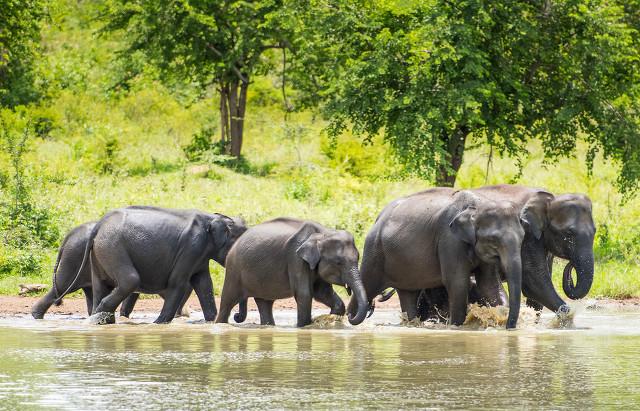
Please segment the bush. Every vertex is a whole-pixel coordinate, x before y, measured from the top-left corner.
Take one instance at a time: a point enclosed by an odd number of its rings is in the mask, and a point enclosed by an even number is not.
[[[36,205],[32,198],[29,188],[33,183],[27,172],[24,162],[24,157],[28,149],[29,140],[33,132],[30,121],[24,117],[24,111],[17,113],[7,110],[0,113],[0,139],[3,151],[8,157],[10,161],[10,167],[4,185],[9,194],[8,198],[0,203],[0,231],[3,250],[0,260],[0,275],[14,274],[23,276],[28,275],[39,274],[42,268],[42,262],[45,256],[42,248],[53,247],[57,242],[60,234],[56,219],[50,211]]]

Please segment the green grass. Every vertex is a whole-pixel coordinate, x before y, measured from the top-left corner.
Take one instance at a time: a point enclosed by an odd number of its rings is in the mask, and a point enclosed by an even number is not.
[[[428,182],[404,176],[386,146],[379,141],[366,147],[350,135],[343,136],[334,147],[323,134],[324,123],[308,112],[292,115],[285,123],[270,78],[259,78],[250,89],[250,105],[247,112],[244,153],[247,164],[238,171],[208,163],[188,163],[181,148],[206,125],[216,125],[216,99],[208,97],[190,105],[188,99],[176,97],[155,81],[143,77],[128,93],[110,93],[110,54],[117,40],[97,38],[90,33],[95,28],[81,2],[61,1],[54,11],[53,22],[44,31],[52,92],[47,100],[29,109],[29,113],[52,120],[53,129],[46,137],[33,139],[26,158],[33,203],[50,211],[62,235],[75,225],[97,219],[109,209],[134,204],[150,204],[167,207],[192,208],[243,216],[250,225],[279,216],[293,216],[312,219],[332,227],[347,229],[354,234],[361,250],[367,231],[384,205],[392,199],[429,187]],[[556,193],[583,192],[592,198],[598,232],[596,242],[596,276],[591,295],[617,297],[640,296],[639,235],[640,200],[636,198],[622,207],[615,188],[616,166],[597,157],[592,177],[587,174],[584,147],[579,147],[574,158],[545,164],[540,147],[532,143],[530,158],[525,162],[519,183],[544,187]],[[22,261],[32,253],[27,249],[16,249],[0,241],[0,273],[0,294],[16,294],[20,282],[49,284],[56,248],[45,248],[33,253],[34,264]],[[462,188],[513,181],[518,171],[513,159],[494,157],[487,176],[487,148],[468,151],[456,185]],[[221,291],[223,272],[219,267],[212,265],[216,293]],[[12,175],[5,153],[0,156],[0,177]],[[562,265],[557,262],[553,277],[559,289]],[[5,197],[9,191],[4,183],[2,192]]]

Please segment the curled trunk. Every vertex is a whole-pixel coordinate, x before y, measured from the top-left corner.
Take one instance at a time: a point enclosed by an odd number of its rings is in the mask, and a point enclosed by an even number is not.
[[[361,279],[359,270],[353,267],[350,271],[346,281],[353,294],[351,298],[356,303],[357,309],[355,313],[351,312],[348,313],[348,320],[353,325],[358,325],[364,320],[367,314],[369,307],[367,296]],[[353,304],[349,305],[353,307]]]
[[[563,275],[563,290],[568,297],[575,300],[585,297],[590,290],[593,281],[594,269],[594,263],[593,254],[592,251],[586,254],[581,254],[577,257],[570,260],[565,267]],[[577,278],[577,284],[574,284],[571,273],[573,268],[576,268]]]

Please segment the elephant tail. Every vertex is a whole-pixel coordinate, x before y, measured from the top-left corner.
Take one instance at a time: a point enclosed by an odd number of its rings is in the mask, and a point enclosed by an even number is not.
[[[53,304],[57,306],[60,305],[63,297],[72,290],[73,287],[76,283],[87,262],[89,254],[93,246],[93,241],[98,232],[102,222],[104,218],[94,226],[91,232],[88,240],[86,244],[84,253],[82,261],[80,266],[76,275],[65,291],[59,295],[56,287],[56,294],[57,296]],[[61,255],[63,246],[58,255],[58,261],[56,264],[56,268],[54,271],[54,287],[55,285],[55,274],[57,270],[59,259]]]
[[[56,261],[53,269],[52,278],[52,286],[55,294],[55,300],[54,304],[58,307],[61,303],[61,298],[57,298],[60,296],[57,285],[56,279],[57,273],[62,255],[66,241],[66,237],[62,244],[61,244],[58,252]]]
[[[241,323],[245,321],[247,316],[247,298],[245,298],[239,302],[239,312],[234,314],[234,321],[237,323]]]

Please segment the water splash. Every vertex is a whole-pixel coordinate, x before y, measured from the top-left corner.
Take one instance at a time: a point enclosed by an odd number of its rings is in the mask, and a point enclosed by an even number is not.
[[[310,329],[343,329],[348,327],[345,323],[345,316],[343,316],[332,314],[322,314],[312,319],[312,323],[304,327]]]

